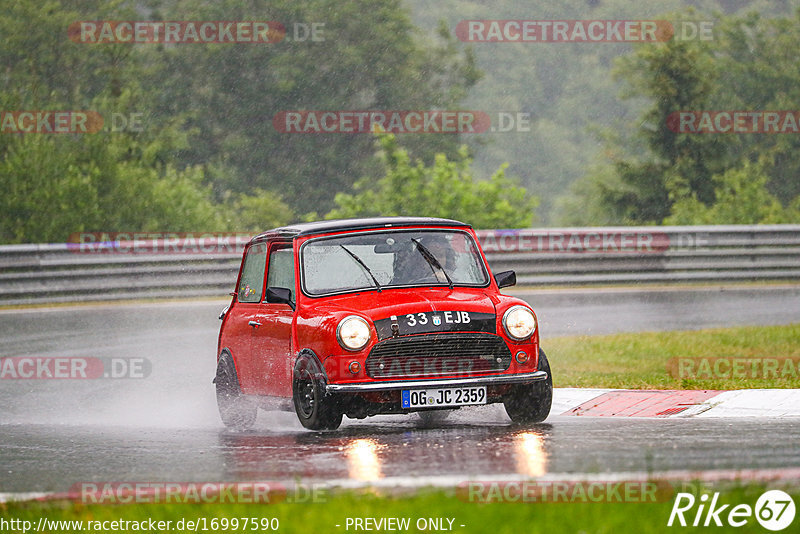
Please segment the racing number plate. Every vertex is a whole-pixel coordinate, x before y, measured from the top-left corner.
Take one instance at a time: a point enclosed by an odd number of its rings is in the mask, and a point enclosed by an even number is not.
[[[402,403],[402,408],[433,407],[438,407],[472,405],[477,405],[486,404],[486,386],[478,387],[447,388],[427,389],[403,390],[401,395]]]

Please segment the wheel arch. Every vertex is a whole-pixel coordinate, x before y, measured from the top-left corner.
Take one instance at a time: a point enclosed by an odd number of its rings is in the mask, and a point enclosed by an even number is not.
[[[324,365],[322,361],[319,357],[312,349],[308,348],[304,348],[299,351],[296,356],[293,363],[292,369],[294,370],[297,366],[297,362],[304,356],[310,358],[318,367],[319,373],[326,384],[328,383],[328,378],[326,370]]]
[[[225,347],[220,352],[217,357],[216,362],[215,376],[212,383],[216,383],[216,380],[219,374],[219,370],[220,362],[225,356],[229,357],[230,361],[233,366],[233,370],[237,381],[237,384],[241,385],[239,381],[239,373],[235,358],[229,348]]]

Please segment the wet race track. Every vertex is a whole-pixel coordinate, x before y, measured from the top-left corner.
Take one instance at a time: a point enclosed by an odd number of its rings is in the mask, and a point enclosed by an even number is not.
[[[118,305],[0,311],[0,336],[4,356],[72,356],[146,358],[153,366],[147,379],[95,380],[3,380],[0,384],[0,493],[66,491],[77,483],[95,481],[277,481],[298,480],[348,486],[372,481],[394,485],[452,485],[469,479],[716,470],[800,468],[800,426],[795,419],[647,419],[572,417],[553,414],[545,423],[528,427],[512,426],[500,405],[463,409],[437,427],[427,427],[415,416],[383,416],[357,421],[346,419],[340,431],[316,434],[302,429],[292,413],[260,413],[255,430],[243,434],[225,431],[218,419],[212,383],[219,312],[225,301]],[[544,349],[549,336],[683,329],[756,324],[784,324],[800,321],[800,287],[763,286],[754,288],[516,292],[534,306],[540,317]]]

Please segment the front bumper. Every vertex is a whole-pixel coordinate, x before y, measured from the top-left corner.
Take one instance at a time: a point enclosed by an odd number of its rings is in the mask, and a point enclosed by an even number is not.
[[[345,393],[384,392],[405,389],[419,389],[453,387],[486,386],[513,384],[523,384],[547,379],[548,375],[546,371],[535,371],[537,372],[515,374],[460,378],[412,380],[379,381],[367,383],[341,384],[326,384],[326,392],[332,394]]]

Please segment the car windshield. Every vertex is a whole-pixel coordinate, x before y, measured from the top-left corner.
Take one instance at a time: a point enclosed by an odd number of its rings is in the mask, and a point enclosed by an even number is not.
[[[444,285],[485,286],[488,282],[488,275],[474,241],[468,233],[461,231],[392,230],[388,231],[368,232],[308,240],[301,248],[301,257],[303,288],[308,295],[320,295],[366,289],[382,289],[387,287]]]

